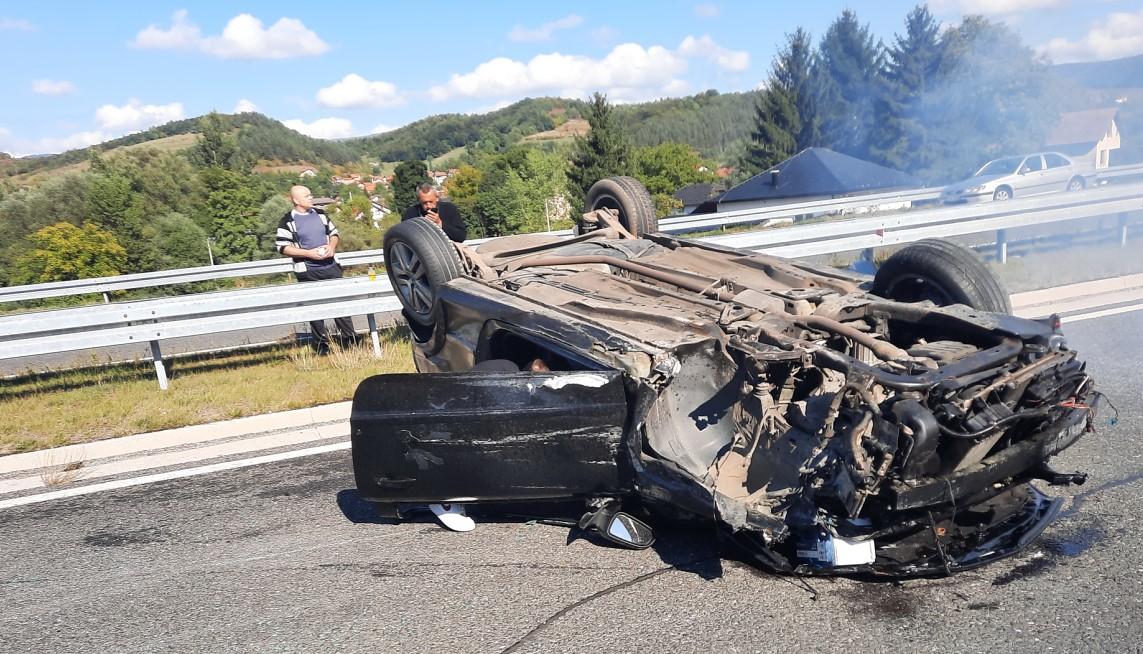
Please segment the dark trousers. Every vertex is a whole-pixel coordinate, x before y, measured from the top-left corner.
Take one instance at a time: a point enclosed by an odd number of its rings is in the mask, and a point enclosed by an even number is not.
[[[296,273],[297,281],[302,282],[308,282],[342,278],[342,267],[337,263],[326,266],[309,268],[303,273]],[[338,317],[335,321],[340,341],[343,346],[356,343],[357,337],[351,317]],[[309,322],[315,346],[320,350],[328,349],[330,338],[324,319]]]

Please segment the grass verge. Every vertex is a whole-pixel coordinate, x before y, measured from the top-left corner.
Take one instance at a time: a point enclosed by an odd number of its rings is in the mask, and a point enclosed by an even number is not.
[[[167,361],[171,383],[167,392],[158,389],[152,363],[145,361],[121,365],[37,373],[7,380],[0,388],[0,412],[7,418],[0,427],[0,455],[53,447],[348,400],[363,377],[381,373],[414,371],[410,348],[404,330],[382,331],[382,357],[374,358],[368,339],[364,345],[319,356],[304,345],[283,345],[222,355],[189,357]]]

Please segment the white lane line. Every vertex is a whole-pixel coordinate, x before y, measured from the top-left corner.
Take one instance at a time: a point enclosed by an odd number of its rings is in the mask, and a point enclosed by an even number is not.
[[[1137,305],[1118,307],[1102,310],[1081,314],[1060,317],[1063,323],[1068,323],[1114,315],[1143,310],[1143,304]]]
[[[351,443],[347,441],[327,445],[202,466],[132,478],[94,484],[5,500],[0,500],[0,509],[4,509],[89,494],[170,480],[178,479],[253,466],[336,451],[350,449]]]
[[[349,424],[345,422],[316,428],[308,428],[280,434],[245,439],[222,444],[136,457],[111,463],[84,466],[77,471],[77,478],[86,481],[128,473],[137,473],[145,470],[192,464],[228,456],[249,455],[255,452],[289,446],[298,447],[314,442],[349,436]],[[46,486],[43,479],[45,475],[41,474],[0,481],[0,495],[34,489]],[[45,465],[46,470],[59,469],[62,465]],[[77,461],[86,463],[82,458]]]

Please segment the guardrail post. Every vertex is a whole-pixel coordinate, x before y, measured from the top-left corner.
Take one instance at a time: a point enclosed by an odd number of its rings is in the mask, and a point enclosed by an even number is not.
[[[379,336],[376,318],[375,314],[369,313],[367,316],[368,325],[374,353],[375,357],[381,357],[382,352],[379,340]]]
[[[1127,243],[1128,231],[1128,215],[1126,212],[1118,213],[1119,237],[1121,247],[1125,247]]]
[[[161,390],[167,390],[168,386],[168,380],[158,341],[153,339],[150,343],[151,352],[159,384]]]
[[[1006,230],[1002,229],[997,231],[996,242],[996,259],[1002,264],[1006,264],[1008,257],[1008,247]]]
[[[110,303],[110,299],[109,292],[105,290],[102,294],[103,300],[105,304],[109,304]]]

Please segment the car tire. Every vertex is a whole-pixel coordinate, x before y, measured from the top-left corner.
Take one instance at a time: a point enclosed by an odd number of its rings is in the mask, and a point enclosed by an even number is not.
[[[585,198],[585,208],[589,212],[604,208],[618,210],[620,223],[629,231],[637,237],[658,231],[658,224],[653,201],[648,191],[637,179],[627,176],[615,176],[600,180],[591,186]]]
[[[1006,201],[1013,198],[1013,193],[1010,187],[1005,186],[1001,186],[994,191],[993,198],[994,201]]]
[[[926,239],[909,245],[890,256],[876,273],[871,291],[874,295],[902,302],[932,301],[939,306],[963,304],[978,310],[1000,313],[1011,313],[1010,297],[1003,286],[972,250],[941,239]]]
[[[1070,179],[1066,187],[1066,191],[1070,192],[1074,192],[1079,191],[1084,189],[1086,185],[1085,180],[1081,177],[1074,177]]]
[[[439,287],[462,274],[461,261],[452,243],[440,229],[423,218],[415,218],[400,222],[385,233],[383,244],[383,250],[386,269],[394,291],[401,303],[409,320],[426,327],[437,325],[441,316],[441,309],[438,294]]]

